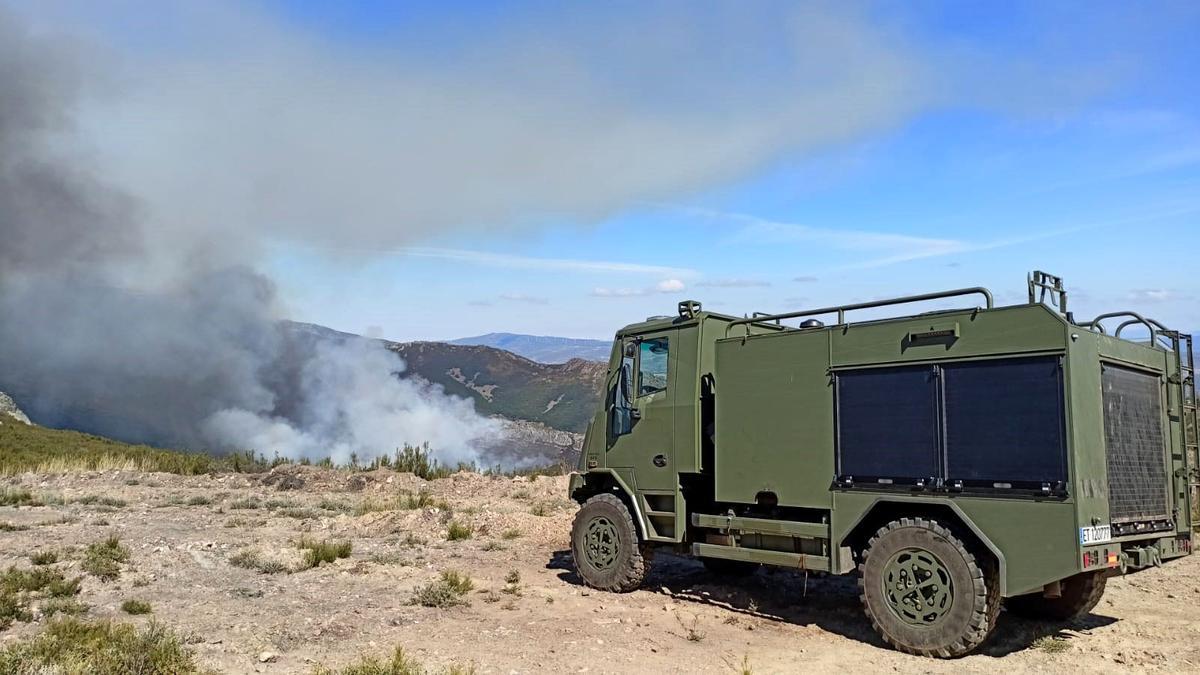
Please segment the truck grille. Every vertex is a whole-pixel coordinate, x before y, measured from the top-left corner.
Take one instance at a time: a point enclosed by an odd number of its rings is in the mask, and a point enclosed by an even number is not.
[[[1102,374],[1102,381],[1110,518],[1113,523],[1166,520],[1168,516],[1168,500],[1161,404],[1160,380],[1159,376],[1105,364]]]

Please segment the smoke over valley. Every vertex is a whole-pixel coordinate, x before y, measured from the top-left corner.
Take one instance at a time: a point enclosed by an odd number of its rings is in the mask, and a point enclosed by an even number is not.
[[[278,242],[308,246],[345,259],[418,242],[435,231],[504,228],[518,237],[553,213],[586,222],[637,202],[686,194],[774,161],[783,153],[815,149],[899,123],[933,96],[919,59],[903,42],[852,12],[807,10],[788,13],[784,22],[692,18],[686,11],[648,10],[619,25],[600,15],[591,26],[512,26],[432,63],[394,44],[352,53],[262,13],[211,2],[150,10],[145,20],[161,32],[133,55],[123,41],[86,26],[104,3],[86,4],[71,21],[50,10],[0,11],[0,383],[38,423],[170,446],[220,450],[248,448],[295,457],[369,458],[407,443],[429,442],[444,462],[478,460],[501,426],[475,412],[471,402],[400,374],[406,364],[376,341],[314,339],[287,329],[287,301],[261,270],[264,249]],[[775,55],[767,43],[788,49],[787,64],[771,87],[745,83],[737,74]]]

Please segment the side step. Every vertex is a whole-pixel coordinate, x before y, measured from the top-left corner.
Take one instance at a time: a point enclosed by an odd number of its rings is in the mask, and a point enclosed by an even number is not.
[[[760,549],[756,549],[701,543],[692,543],[692,554],[699,557],[709,557],[768,564],[778,566],[825,572],[832,571],[829,557]]]
[[[840,573],[847,571],[847,565],[852,565],[848,551],[831,551],[838,559],[832,557],[829,543],[830,527],[828,523],[805,522],[724,515],[693,513],[690,518],[693,527],[716,531],[709,534],[707,543],[696,542],[692,544],[692,555],[766,564],[788,568]]]

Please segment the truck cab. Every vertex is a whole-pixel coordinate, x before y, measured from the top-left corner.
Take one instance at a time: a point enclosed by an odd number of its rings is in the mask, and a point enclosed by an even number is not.
[[[602,404],[590,423],[569,493],[581,506],[571,536],[579,576],[596,588],[620,592],[638,587],[657,547],[694,555],[717,575],[752,574],[763,564],[859,577],[865,612],[886,642],[906,652],[942,657],[966,654],[988,637],[1002,604],[1015,612],[1060,619],[1086,614],[1098,602],[1108,576],[1152,566],[1190,552],[1197,430],[1191,338],[1133,312],[1117,312],[1080,322],[1068,311],[1062,279],[1036,271],[1028,277],[1029,303],[996,308],[989,290],[970,288],[872,302],[739,318],[704,311],[697,301],[681,301],[674,316],[651,318],[616,332]],[[855,322],[847,313],[930,301],[968,303],[961,308]]]

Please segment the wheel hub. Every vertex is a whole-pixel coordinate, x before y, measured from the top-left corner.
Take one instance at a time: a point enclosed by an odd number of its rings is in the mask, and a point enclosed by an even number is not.
[[[882,577],[883,595],[891,611],[899,618],[910,625],[927,627],[938,623],[950,610],[953,604],[953,585],[948,571],[939,559],[929,552],[918,548],[908,548],[895,553],[885,566]]]
[[[619,549],[619,536],[616,526],[607,517],[599,516],[591,520],[586,527],[585,536],[585,554],[589,563],[597,570],[604,570],[613,566],[617,561]]]

